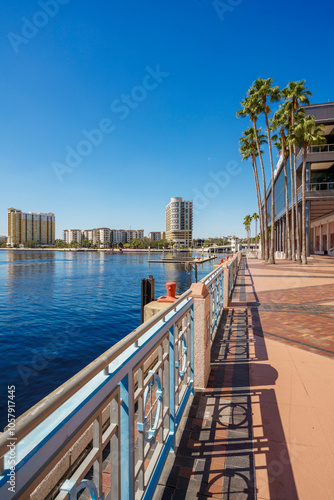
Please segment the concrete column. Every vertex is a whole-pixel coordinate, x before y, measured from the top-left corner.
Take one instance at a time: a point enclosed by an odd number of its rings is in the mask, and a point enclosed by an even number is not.
[[[327,220],[327,252],[328,252],[330,247],[329,244],[330,246],[329,239],[330,238],[329,231],[329,223]]]
[[[322,227],[320,223],[319,230],[319,251],[322,251]]]
[[[284,228],[283,219],[280,219],[281,227],[281,252],[284,252]]]
[[[306,202],[306,249],[307,257],[311,256],[310,255],[310,241],[309,243],[310,237],[310,217],[309,202]]]
[[[223,300],[223,307],[226,308],[228,307],[229,301],[229,290],[230,274],[230,270],[227,265],[228,264],[224,264],[224,281]]]
[[[314,225],[313,230],[313,254],[316,249],[316,229]]]
[[[210,353],[211,349],[210,334],[210,294],[204,283],[193,283],[191,286],[192,293],[191,295],[194,299],[194,385],[195,389],[202,389],[206,388],[210,372]]]
[[[279,221],[276,226],[276,233],[277,241],[277,245],[276,249],[278,253],[280,250],[280,226]]]

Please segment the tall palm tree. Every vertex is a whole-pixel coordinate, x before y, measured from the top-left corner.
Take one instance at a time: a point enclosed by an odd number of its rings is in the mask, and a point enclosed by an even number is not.
[[[256,158],[260,155],[257,149],[255,133],[254,129],[255,128],[251,127],[245,131],[243,136],[239,139],[240,148],[239,148],[242,159],[244,161],[251,157],[252,161],[252,165],[255,183],[258,207],[260,227],[261,253],[261,259],[264,260],[265,258],[265,245],[264,224],[265,226],[264,216],[262,208],[262,203],[260,186],[259,182]],[[257,130],[258,141],[260,146],[267,142],[264,134],[261,134],[261,129]],[[261,154],[263,153],[261,150]]]
[[[247,232],[248,248],[249,251],[250,241],[250,224],[251,226],[252,217],[250,215],[246,215],[243,223]]]
[[[295,205],[294,186],[294,182],[295,177],[294,172],[294,164],[293,145],[290,138],[292,131],[292,119],[291,115],[292,103],[291,101],[284,101],[283,105],[288,115],[287,135],[286,140],[288,147],[289,152],[288,155],[290,159],[290,185],[291,207],[291,257],[292,261],[296,261],[295,238]],[[300,109],[299,111],[305,111]]]
[[[237,117],[244,117],[249,116],[253,124],[253,128],[255,139],[256,146],[258,154],[260,161],[262,177],[263,189],[263,221],[264,239],[262,240],[264,244],[264,258],[267,263],[269,259],[268,236],[268,218],[267,209],[266,186],[265,173],[263,160],[260,141],[257,126],[257,122],[258,116],[260,112],[256,99],[252,96],[248,96],[241,101],[242,109],[237,112]]]
[[[303,155],[302,180],[302,252],[301,256],[302,264],[307,264],[306,234],[306,201],[305,197],[306,185],[306,175],[307,153],[307,148],[313,144],[322,144],[326,142],[326,138],[323,136],[324,132],[322,127],[317,125],[313,116],[309,115],[300,119],[293,129],[293,140],[294,144],[298,144],[304,148]]]
[[[271,78],[266,79],[258,78],[252,85],[249,90],[248,95],[254,98],[257,107],[258,113],[263,113],[265,117],[269,151],[271,171],[271,222],[272,226],[270,252],[269,259],[269,263],[274,264],[275,262],[274,256],[275,252],[275,235],[274,231],[275,217],[274,218],[275,210],[274,183],[274,168],[272,152],[271,135],[269,120],[269,115],[271,111],[269,104],[280,100],[281,96],[278,86],[272,86],[273,79]]]
[[[259,215],[258,214],[254,212],[252,216],[252,220],[256,221],[255,222],[255,248],[257,251],[257,222],[259,218]]]
[[[271,120],[271,125],[273,130],[279,129],[279,136],[275,134],[272,138],[276,141],[275,145],[282,155],[283,160],[283,164],[285,187],[285,204],[286,208],[285,225],[285,231],[284,235],[285,241],[285,258],[291,261],[291,246],[290,231],[289,208],[288,176],[287,175],[287,161],[289,154],[289,150],[287,142],[286,130],[288,129],[289,119],[289,112],[283,104],[276,112],[274,116]]]
[[[299,119],[298,114],[301,105],[309,105],[310,103],[309,97],[312,97],[311,93],[305,85],[305,79],[297,82],[290,81],[287,86],[282,90],[281,94],[286,103],[290,103],[290,119],[291,129],[293,128],[296,122]],[[294,183],[293,200],[292,207],[295,202],[295,222],[296,244],[296,257],[297,263],[301,261],[300,231],[299,222],[298,202],[297,191],[296,155],[296,145],[292,138],[293,162],[293,169]]]

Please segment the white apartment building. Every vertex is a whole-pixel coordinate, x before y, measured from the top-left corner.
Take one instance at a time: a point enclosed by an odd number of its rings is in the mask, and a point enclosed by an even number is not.
[[[98,233],[98,240],[99,240],[101,244],[103,244],[111,242],[111,230],[108,228],[99,228],[97,229]]]
[[[94,246],[96,243],[99,239],[99,233],[98,229],[88,229],[83,231],[82,232],[82,239],[89,241],[91,241]]]
[[[84,230],[74,229],[64,230],[64,234],[63,238],[66,243],[70,243],[73,241],[80,243],[84,240],[87,241],[91,241],[94,246],[98,241],[101,246],[109,242],[116,245],[122,243],[130,243],[134,239],[144,239],[144,230],[127,230],[121,229],[117,230],[104,227],[100,228],[88,229]]]
[[[151,232],[148,234],[148,238],[153,241],[158,241],[162,239],[162,233],[157,231],[155,232]]]
[[[111,242],[114,244],[125,243],[126,241],[126,234],[125,230],[121,229],[117,230],[116,229],[112,229],[111,232]]]
[[[166,239],[174,241],[177,246],[191,246],[192,240],[193,218],[193,202],[189,200],[183,201],[181,197],[172,197],[170,202],[166,207]]]
[[[125,230],[126,236],[126,243],[131,243],[132,240],[137,238],[137,231],[135,230],[127,230],[126,232]]]
[[[73,242],[77,242],[75,243],[81,244],[82,240],[82,231],[78,229],[70,229],[68,230],[64,230],[63,235],[63,239],[67,244],[71,244]]]

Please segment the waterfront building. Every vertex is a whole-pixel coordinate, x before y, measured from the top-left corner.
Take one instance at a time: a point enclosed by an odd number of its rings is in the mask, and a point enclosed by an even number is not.
[[[81,244],[82,240],[82,236],[83,232],[81,230],[77,229],[67,229],[69,230],[64,230],[63,236],[63,240],[68,244],[70,244],[73,242],[77,242],[75,243]]]
[[[82,232],[82,239],[88,241],[92,242],[93,245],[95,245],[99,237],[98,230],[96,229],[87,229]]]
[[[135,230],[126,230],[125,233],[126,243],[131,243],[132,240],[137,238],[137,231]]]
[[[126,243],[126,233],[124,229],[118,229],[120,230],[112,229],[111,232],[111,242],[114,244]]]
[[[172,197],[170,202],[166,207],[166,236],[167,240],[175,242],[176,246],[191,246],[192,240],[193,218],[193,202],[188,200],[183,201],[181,197]]]
[[[129,230],[119,229],[119,230],[103,227],[101,228],[96,228],[83,230],[73,229],[64,230],[64,234],[63,238],[65,242],[70,244],[73,241],[80,243],[83,241],[91,241],[93,245],[98,243],[102,246],[111,243],[116,245],[122,243],[130,243],[134,239],[144,239],[144,230]]]
[[[41,245],[50,245],[55,243],[55,217],[53,213],[40,213],[32,212],[26,213],[14,208],[8,209],[7,221],[8,227],[7,246],[22,245],[26,243],[33,243]]]
[[[98,239],[102,245],[104,245],[111,242],[111,231],[109,228],[103,227],[105,228],[99,228],[97,229],[98,233]]]
[[[334,102],[315,104],[304,107],[306,115],[314,115],[317,125],[322,125],[327,142],[323,145],[313,145],[308,148],[306,170],[306,221],[307,255],[311,253],[322,254],[328,254],[334,247]],[[276,257],[283,257],[285,250],[285,226],[286,212],[283,163],[282,155],[280,157],[274,173],[275,219],[275,245]],[[296,166],[297,170],[297,191],[299,218],[301,218],[302,167],[304,158],[304,148],[297,150]],[[288,160],[287,168],[288,174],[289,208],[288,212],[291,226],[291,213],[292,203],[290,179],[290,161]],[[271,206],[271,184],[267,192],[267,198],[268,214],[270,214]]]
[[[158,241],[162,239],[161,234],[163,233],[159,232],[151,232],[148,234],[148,238],[153,241]]]

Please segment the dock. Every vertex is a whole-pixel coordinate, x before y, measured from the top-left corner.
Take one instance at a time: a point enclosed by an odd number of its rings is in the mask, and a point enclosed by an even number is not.
[[[175,258],[167,258],[159,260],[153,259],[154,260],[150,259],[147,261],[150,263],[176,263],[180,264],[187,263],[196,264],[198,265],[213,260],[217,258],[216,256],[211,256],[213,257],[209,257],[197,259],[192,259],[186,258],[182,259],[178,258],[174,259]]]

